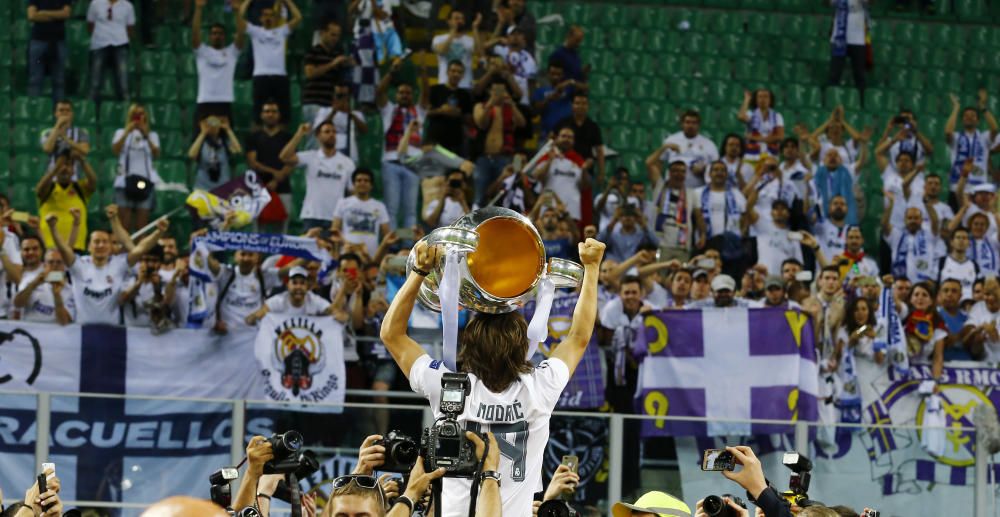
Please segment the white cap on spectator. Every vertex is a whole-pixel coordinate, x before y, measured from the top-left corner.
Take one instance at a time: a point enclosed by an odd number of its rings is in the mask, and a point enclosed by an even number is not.
[[[971,192],[974,193],[986,192],[989,193],[995,193],[996,191],[995,186],[989,183],[982,183],[984,184],[979,184],[972,187]]]
[[[711,283],[711,288],[713,292],[723,290],[727,290],[734,291],[736,287],[736,282],[730,275],[720,274],[713,279]]]
[[[290,279],[296,276],[300,276],[308,278],[309,275],[307,270],[303,267],[299,266],[296,266],[291,268],[288,274],[288,278]]]

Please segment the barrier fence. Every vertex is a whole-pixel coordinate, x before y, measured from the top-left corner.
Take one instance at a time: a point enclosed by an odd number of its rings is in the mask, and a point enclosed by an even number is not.
[[[350,472],[364,435],[357,430],[384,410],[390,426],[418,438],[419,429],[433,422],[427,405],[414,393],[355,390],[348,393],[352,400],[387,396],[396,403],[347,402],[342,404],[289,404],[225,399],[116,395],[81,393],[0,391],[0,481],[9,495],[29,485],[43,462],[56,462],[69,506],[112,509],[114,515],[138,515],[143,507],[167,495],[182,493],[208,498],[208,475],[219,467],[236,465],[243,459],[246,440],[231,439],[291,429],[301,430],[323,465],[320,473],[304,483],[322,487],[326,495],[329,479]],[[815,464],[811,497],[830,504],[843,503],[858,508],[880,505],[884,515],[917,515],[908,509],[954,508],[957,500],[966,499],[969,515],[994,515],[995,495],[991,495],[992,460],[983,447],[975,447],[971,457],[932,466],[930,475],[924,460],[903,457],[892,460],[892,455],[920,443],[921,435],[932,430],[913,425],[848,425],[826,426],[799,421],[787,433],[749,439],[765,464],[768,477],[780,490],[790,472],[779,467],[780,452],[793,449],[809,455]],[[697,438],[637,440],[642,422],[705,422],[709,419],[580,412],[555,412],[545,466],[557,464],[563,453],[580,456],[582,502],[606,516],[612,503],[645,490],[661,489],[678,495],[691,505],[708,494],[741,493],[740,489],[716,473],[699,471],[700,449],[724,445],[724,439]],[[859,461],[862,454],[849,443],[876,435],[892,436],[898,448],[888,454],[891,466]],[[941,429],[952,443],[966,445],[977,437],[972,428],[952,425]],[[895,506],[879,484],[891,484],[893,495],[905,495],[908,502]],[[782,421],[751,420],[732,423],[789,425]],[[833,445],[819,446],[822,435],[833,436]],[[112,407],[118,408],[118,420],[104,418]],[[952,486],[933,476],[950,476]],[[926,489],[916,490],[923,484],[937,485]]]

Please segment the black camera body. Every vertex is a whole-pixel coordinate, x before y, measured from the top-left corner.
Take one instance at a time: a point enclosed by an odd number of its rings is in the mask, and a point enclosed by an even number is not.
[[[542,503],[539,507],[537,515],[539,517],[576,517],[580,514],[567,502],[560,499],[553,499]]]
[[[457,420],[446,418],[437,422],[430,428],[423,430],[420,447],[424,461],[424,468],[427,473],[440,468],[445,468],[444,477],[461,478],[473,478],[478,473],[479,463],[475,454],[475,447],[465,435],[465,430],[458,424]]]
[[[392,430],[385,435],[382,439],[375,442],[375,444],[384,447],[385,451],[384,455],[385,459],[383,465],[378,469],[382,471],[407,474],[411,471],[415,463],[420,452],[420,444],[409,436],[397,430]]]
[[[263,469],[263,474],[285,474],[296,473],[298,478],[303,476],[297,474],[305,471],[314,472],[319,466],[314,454],[310,451],[302,451],[303,437],[299,432],[291,430],[284,433],[272,435],[268,440],[272,447],[273,459],[265,463]]]
[[[240,476],[238,469],[231,467],[224,467],[212,473],[209,478],[210,486],[210,497],[212,502],[224,508],[229,508],[232,502],[231,481],[236,479]]]
[[[479,463],[475,455],[475,446],[465,437],[465,430],[456,419],[465,411],[465,400],[471,389],[471,383],[467,373],[445,373],[442,377],[439,409],[443,415],[429,428],[423,430],[420,445],[420,452],[424,460],[424,467],[427,472],[441,468],[446,470],[445,477],[472,478],[478,473]]]
[[[712,517],[739,517],[739,513],[725,502],[724,498],[728,498],[734,503],[744,509],[747,508],[745,501],[738,497],[731,494],[724,494],[721,496],[711,495],[706,497],[702,502],[702,509],[707,516]]]

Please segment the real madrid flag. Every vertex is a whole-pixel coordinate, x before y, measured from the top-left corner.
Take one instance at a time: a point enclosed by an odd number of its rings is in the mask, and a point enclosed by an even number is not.
[[[260,323],[255,344],[255,356],[257,360],[263,393],[258,398],[275,401],[293,401],[341,404],[345,401],[346,379],[344,357],[343,325],[329,316],[297,316],[268,313]],[[323,407],[322,412],[341,412],[343,407]]]

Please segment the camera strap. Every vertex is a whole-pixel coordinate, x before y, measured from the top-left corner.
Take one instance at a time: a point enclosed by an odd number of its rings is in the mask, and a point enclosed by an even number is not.
[[[481,475],[483,471],[485,460],[489,453],[489,441],[488,436],[484,432],[481,436],[484,442],[484,451],[477,468],[476,473],[472,481],[470,492],[470,496],[469,517],[475,517],[478,497],[481,481]]]

